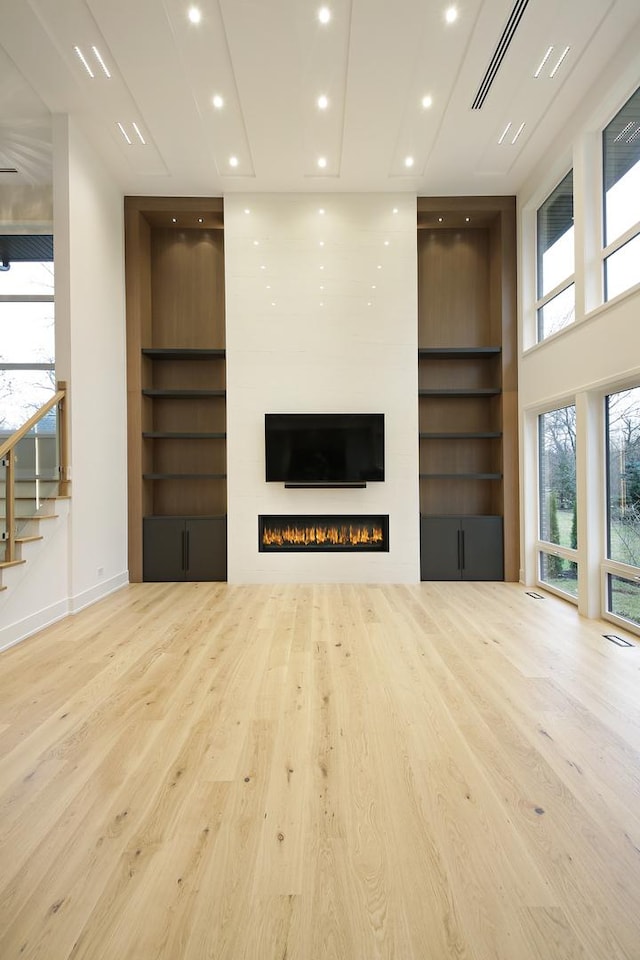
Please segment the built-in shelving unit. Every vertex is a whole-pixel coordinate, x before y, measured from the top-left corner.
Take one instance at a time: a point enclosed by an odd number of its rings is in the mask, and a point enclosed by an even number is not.
[[[226,579],[226,368],[224,298],[224,263],[222,201],[218,199],[125,198],[129,396],[129,565],[131,580]]]
[[[421,574],[423,579],[517,579],[519,546],[517,495],[517,395],[515,339],[515,206],[513,198],[419,198],[418,207],[419,332],[418,337],[421,546]]]

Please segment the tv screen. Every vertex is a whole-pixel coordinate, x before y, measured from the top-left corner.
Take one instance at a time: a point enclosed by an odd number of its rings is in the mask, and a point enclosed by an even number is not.
[[[384,414],[265,414],[266,481],[311,484],[353,483],[384,480]]]

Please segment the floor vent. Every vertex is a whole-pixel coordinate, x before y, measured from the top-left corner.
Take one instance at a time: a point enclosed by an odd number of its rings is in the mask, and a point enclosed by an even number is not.
[[[472,105],[472,109],[477,110],[481,109],[512,41],[513,37],[528,4],[529,0],[517,0],[513,8],[500,38],[488,67],[479,87]]]
[[[603,637],[608,640],[617,645],[623,647],[632,647],[633,645],[630,641],[613,634],[604,634]]]
[[[535,592],[531,591],[526,591],[527,595],[535,599],[543,599],[545,598],[541,595]]]

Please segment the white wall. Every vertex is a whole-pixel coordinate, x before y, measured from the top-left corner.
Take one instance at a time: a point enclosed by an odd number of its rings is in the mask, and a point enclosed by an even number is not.
[[[226,274],[228,465],[228,576],[230,582],[416,582],[419,578],[416,200],[406,195],[281,195],[232,196],[225,199],[225,258]],[[264,479],[264,414],[268,412],[384,412],[386,431],[386,481],[368,484],[365,490],[290,490]],[[258,515],[263,514],[381,514],[390,515],[390,553],[258,553]]]
[[[127,581],[126,424],[126,380],[123,207],[122,193],[107,173],[99,158],[70,119],[60,116],[54,119],[55,174],[54,179],[54,230],[56,277],[56,327],[60,352],[57,359],[58,377],[69,381],[71,392],[71,433],[72,493],[69,601],[73,611]]]
[[[126,553],[126,389],[123,236],[123,202],[121,192],[105,171],[100,160],[67,117],[54,117],[54,243],[56,314],[56,378],[69,381],[70,395],[72,500],[61,509],[61,519],[47,522],[47,540],[29,547],[27,564],[6,576],[7,590],[0,595],[0,649],[123,585],[128,579]]]

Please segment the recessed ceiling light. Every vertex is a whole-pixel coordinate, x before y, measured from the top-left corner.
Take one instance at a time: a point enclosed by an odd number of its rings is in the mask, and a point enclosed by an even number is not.
[[[368,301],[367,304],[368,307],[371,307],[372,306],[372,302],[370,301]]]
[[[322,271],[325,269],[324,265],[320,265],[319,269]]]
[[[534,78],[538,78],[544,67],[554,48],[554,46],[552,45],[548,47],[548,48],[537,69],[534,74]]]
[[[470,222],[471,217],[466,217],[465,220],[465,222]]]
[[[136,134],[143,145],[147,145],[143,135],[138,126],[135,122],[132,122],[132,125]]]
[[[96,76],[93,71],[89,65],[78,45],[74,46],[74,50],[79,58],[85,69],[92,79]]]
[[[224,100],[222,96],[218,94],[213,96],[212,101],[213,106],[217,109],[221,109],[224,105]]]
[[[444,15],[447,24],[453,24],[458,18],[458,12],[457,7],[452,5],[447,8]]]
[[[259,245],[259,241],[256,239],[254,239],[253,244],[254,245],[256,246]]]
[[[406,156],[404,162],[405,167],[409,168],[413,167],[414,163],[414,158],[411,156]]]
[[[567,55],[571,47],[566,46],[559,58],[557,62],[549,74],[550,78],[553,78]]]
[[[177,219],[176,217],[172,217],[172,221],[173,223],[177,223]]]
[[[117,125],[126,141],[129,145],[132,145],[132,142],[125,129],[121,122],[117,122]]]
[[[443,222],[443,217],[441,216],[439,217],[438,218],[438,222]]]
[[[511,142],[513,146],[514,143],[515,144],[521,133],[525,125],[525,122],[523,121],[517,131]]]
[[[271,289],[271,285],[269,284],[270,285],[266,285],[265,289],[269,290]]]
[[[393,213],[394,214],[398,214],[399,210],[397,207],[394,207],[392,211]]]
[[[375,290],[376,289],[376,285],[374,283],[371,287],[372,290]]]
[[[378,270],[381,270],[382,269],[382,265],[380,264],[378,264],[377,267]]]
[[[199,217],[198,220],[199,223],[203,223],[204,222],[202,217]]]
[[[512,123],[513,122],[509,121],[502,133],[498,141],[498,144],[502,144],[508,132],[511,127]]]
[[[324,240],[320,240],[319,242],[319,246],[323,247],[325,245],[325,241]]]
[[[327,159],[322,156],[318,158],[317,163],[318,167],[322,169],[326,168],[327,164]]]
[[[229,162],[230,166],[234,168],[238,166],[239,162],[238,158],[234,155],[229,158]]]
[[[104,73],[107,78],[111,78],[111,74],[106,65],[99,51],[96,46],[92,46],[92,51]]]
[[[317,101],[317,105],[320,110],[324,110],[328,108],[329,101],[327,96],[323,94],[318,97]]]
[[[262,270],[266,270],[266,264],[265,266],[264,264],[260,266],[261,271]]]
[[[318,18],[321,24],[325,24],[329,23],[332,15],[330,9],[326,6],[322,6],[318,11]]]
[[[202,15],[198,7],[193,6],[188,9],[188,17],[190,22],[194,24],[200,24]]]
[[[324,215],[325,214],[325,210],[324,208],[320,208],[318,211],[318,212],[320,215]]]
[[[249,208],[245,208],[244,211],[244,213],[248,215],[251,212]]]
[[[433,100],[431,95],[424,95],[421,102],[423,108],[426,109],[430,108],[432,106]]]
[[[385,240],[384,243],[385,246],[389,246],[390,245],[390,241],[389,240]]]

